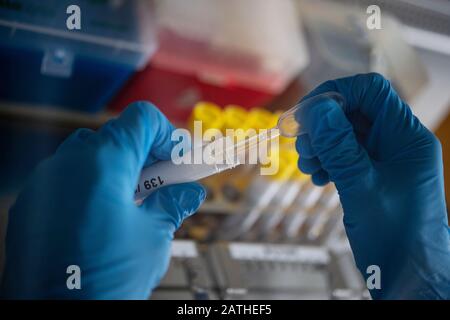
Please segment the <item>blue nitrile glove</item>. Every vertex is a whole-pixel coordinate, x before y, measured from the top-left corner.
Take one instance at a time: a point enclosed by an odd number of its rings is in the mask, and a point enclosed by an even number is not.
[[[444,191],[442,157],[440,144],[436,137],[422,125],[412,113],[408,105],[401,100],[388,81],[378,74],[367,74],[325,82],[313,91],[307,97],[330,91],[340,92],[346,99],[345,113],[334,101],[321,103],[298,114],[299,121],[304,125],[306,133],[297,139],[297,149],[300,155],[299,168],[310,175],[316,184],[322,185],[331,180],[336,184],[344,211],[344,224],[358,268],[366,279],[374,272],[367,273],[368,266],[377,265],[381,269],[381,289],[370,290],[372,298],[391,299],[419,299],[450,298],[450,242]],[[371,278],[370,284],[376,284],[375,278]]]
[[[119,118],[108,122],[96,132],[85,129],[78,130],[63,143],[54,155],[39,166],[19,196],[10,213],[6,244],[6,262],[1,291],[3,298],[18,298],[146,299],[167,270],[173,234],[185,218],[194,213],[205,198],[205,191],[199,184],[193,183],[165,187],[151,194],[140,207],[135,206],[133,198],[141,168],[158,160],[169,160],[172,148],[171,133],[174,128],[156,108],[147,103],[139,102],[128,107]],[[70,265],[78,265],[81,270],[81,289],[69,290],[65,283],[70,275],[65,272]]]

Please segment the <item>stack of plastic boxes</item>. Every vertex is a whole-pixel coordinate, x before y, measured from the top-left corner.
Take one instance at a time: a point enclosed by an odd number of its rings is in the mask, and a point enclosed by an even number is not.
[[[157,0],[155,4],[155,10],[159,47],[148,68],[136,75],[125,90],[120,93],[112,108],[118,111],[133,100],[151,100],[161,108],[171,119],[183,122],[189,116],[191,108],[199,101],[211,101],[220,105],[237,104],[247,107],[263,106],[283,91],[307,64],[309,60],[295,1],[291,0],[233,0],[221,1],[199,0]]]

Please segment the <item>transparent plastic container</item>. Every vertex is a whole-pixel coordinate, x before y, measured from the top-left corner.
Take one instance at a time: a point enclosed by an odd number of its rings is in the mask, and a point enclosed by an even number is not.
[[[403,98],[408,100],[414,97],[423,87],[427,82],[427,73],[423,64],[413,48],[405,40],[403,34],[403,25],[395,18],[383,10],[381,16],[381,29],[369,29],[366,24],[370,15],[366,13],[367,6],[357,5],[357,0],[353,3],[342,3],[338,1],[322,0],[302,0],[299,5],[308,39],[311,61],[310,65],[302,74],[302,80],[308,89],[313,88],[326,80],[344,77],[359,73],[377,72],[382,74],[391,81]]]
[[[2,71],[0,95],[0,100],[9,100],[31,104],[40,104],[92,111],[96,111],[103,106],[135,71],[144,67],[156,48],[156,41],[152,5],[152,1],[128,0],[93,1],[81,0],[76,2],[81,14],[81,30],[69,30],[66,23],[71,14],[65,12],[74,1],[64,0],[17,0],[0,7],[0,67]]]
[[[308,56],[295,3],[291,0],[234,0],[220,1],[198,0],[187,1],[181,0],[156,0],[156,16],[160,47],[151,64],[181,73],[193,75],[204,81],[225,87],[241,86],[276,94],[283,90],[291,79],[297,75],[308,63]]]

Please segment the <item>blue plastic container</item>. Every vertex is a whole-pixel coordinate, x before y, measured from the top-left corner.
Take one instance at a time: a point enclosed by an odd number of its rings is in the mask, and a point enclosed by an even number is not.
[[[80,0],[76,2],[80,10],[81,30],[69,30],[66,23],[73,13],[66,13],[67,8],[74,2],[69,0],[15,0],[0,6],[0,100],[36,106],[40,105],[92,112],[102,109],[133,73],[144,67],[156,48],[152,15],[151,1],[130,0],[124,1],[98,1]]]

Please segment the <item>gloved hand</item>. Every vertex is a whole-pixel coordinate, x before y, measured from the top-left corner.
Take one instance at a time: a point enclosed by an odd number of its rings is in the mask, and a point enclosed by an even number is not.
[[[371,265],[380,266],[381,288],[369,291],[374,299],[409,299],[450,298],[450,241],[444,192],[442,155],[440,143],[434,135],[424,127],[412,113],[408,105],[400,99],[388,81],[378,74],[367,74],[325,82],[304,98],[330,91],[340,92],[346,99],[345,111],[333,101],[323,102],[298,114],[298,118],[306,133],[298,138],[296,146],[300,155],[299,167],[304,173],[311,174],[315,184],[322,185],[331,180],[336,184],[344,212],[344,224],[358,268],[366,279],[373,273],[366,270]]]
[[[141,168],[158,160],[169,160],[172,148],[171,133],[174,128],[156,108],[147,103],[139,102],[128,107],[120,117],[107,123],[96,132],[85,129],[78,130],[61,145],[55,154],[39,166],[21,193],[10,211],[6,245],[6,262],[1,291],[3,298],[18,298],[146,299],[167,270],[170,257],[170,248],[174,232],[186,217],[194,213],[205,198],[205,191],[199,184],[193,183],[165,187],[151,194],[140,207],[134,205],[133,197]],[[65,272],[70,265],[77,265],[81,270],[81,290],[67,288],[66,281],[70,275]]]

